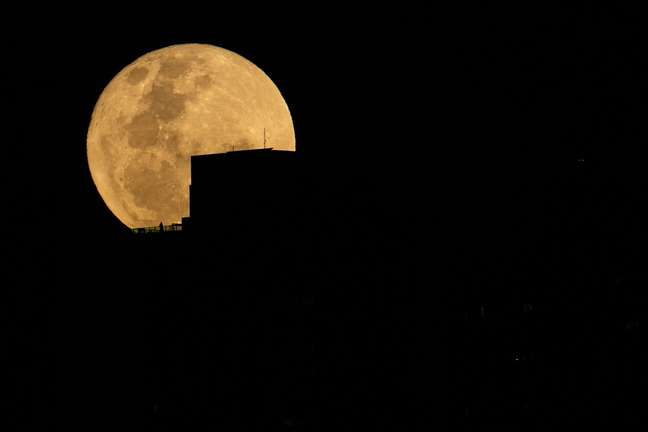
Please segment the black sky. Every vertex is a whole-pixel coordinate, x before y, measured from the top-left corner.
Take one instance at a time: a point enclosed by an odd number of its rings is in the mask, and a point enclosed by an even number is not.
[[[585,7],[569,9],[490,9],[482,7],[465,10],[418,11],[413,9],[365,11],[329,9],[299,14],[257,16],[243,24],[243,19],[220,20],[209,17],[194,21],[166,16],[141,21],[135,18],[56,21],[40,23],[21,20],[4,40],[13,64],[5,68],[4,85],[12,98],[9,124],[26,144],[12,149],[11,177],[28,189],[37,191],[46,183],[68,198],[64,218],[80,224],[105,212],[90,185],[85,159],[85,134],[92,109],[105,84],[125,65],[146,52],[172,43],[199,42],[216,44],[240,53],[267,71],[283,93],[293,114],[299,150],[334,163],[350,160],[388,187],[415,173],[414,184],[445,182],[455,174],[469,184],[486,165],[516,177],[531,172],[541,177],[552,165],[582,157],[608,164],[638,163],[645,156],[642,143],[643,96],[645,92],[645,43],[631,11]],[[25,162],[36,166],[25,173]]]

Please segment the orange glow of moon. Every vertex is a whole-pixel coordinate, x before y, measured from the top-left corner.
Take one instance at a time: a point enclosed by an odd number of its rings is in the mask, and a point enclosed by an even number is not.
[[[268,148],[295,151],[295,136],[290,112],[279,90],[263,71],[241,56],[219,47],[201,44],[182,44],[159,49],[142,56],[119,72],[103,91],[93,111],[87,137],[87,153],[90,172],[99,193],[111,211],[126,225],[132,228],[180,222],[181,218],[189,215],[188,188],[190,182],[190,156],[264,147],[264,130]]]

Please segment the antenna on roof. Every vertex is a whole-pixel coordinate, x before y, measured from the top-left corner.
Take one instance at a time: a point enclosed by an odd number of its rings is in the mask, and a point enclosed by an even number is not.
[[[266,146],[266,128],[264,128],[264,136],[263,147],[265,150]]]

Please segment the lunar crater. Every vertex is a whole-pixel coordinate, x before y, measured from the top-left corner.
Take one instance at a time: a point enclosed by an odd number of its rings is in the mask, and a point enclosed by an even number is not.
[[[206,74],[202,74],[204,75],[199,75],[195,80],[195,85],[197,89],[203,90],[210,87],[211,86],[213,82],[212,78],[208,75]]]
[[[132,85],[136,85],[140,83],[145,80],[149,72],[149,70],[145,67],[135,67],[128,73],[127,78],[128,83]]]
[[[172,57],[165,60],[161,62],[159,73],[160,75],[171,79],[175,79],[187,74],[191,66],[191,62],[178,58]]]
[[[162,121],[168,122],[180,116],[185,109],[185,105],[187,98],[185,95],[179,94],[174,92],[172,83],[161,82],[154,84],[150,92],[144,97],[143,101],[149,105],[149,109],[156,117]]]

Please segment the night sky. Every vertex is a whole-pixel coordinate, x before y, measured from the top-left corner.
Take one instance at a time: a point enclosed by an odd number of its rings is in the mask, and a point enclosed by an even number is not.
[[[69,421],[59,410],[67,360],[80,350],[64,331],[72,326],[69,314],[101,301],[101,295],[75,296],[68,289],[79,282],[89,285],[119,264],[119,244],[109,243],[126,231],[103,203],[92,182],[86,161],[85,138],[92,110],[103,88],[121,68],[149,51],[176,43],[210,43],[234,51],[264,69],[281,91],[293,116],[298,151],[329,173],[350,172],[377,191],[386,219],[398,226],[399,240],[392,244],[404,289],[379,296],[389,300],[390,338],[402,341],[387,351],[397,367],[386,375],[405,376],[376,406],[395,412],[382,426],[448,421],[467,430],[476,425],[526,425],[528,430],[550,430],[591,421],[614,426],[619,419],[637,424],[646,408],[640,393],[645,367],[641,360],[645,339],[647,207],[645,107],[648,45],[637,11],[608,8],[461,7],[422,11],[409,8],[352,10],[345,8],[305,8],[288,13],[228,14],[209,11],[93,21],[90,10],[84,19],[28,19],[15,14],[15,27],[2,31],[5,64],[1,71],[5,129],[2,181],[7,191],[4,226],[9,300],[2,312],[9,317],[12,407],[18,422],[43,426]],[[91,271],[78,264],[96,260]]]

